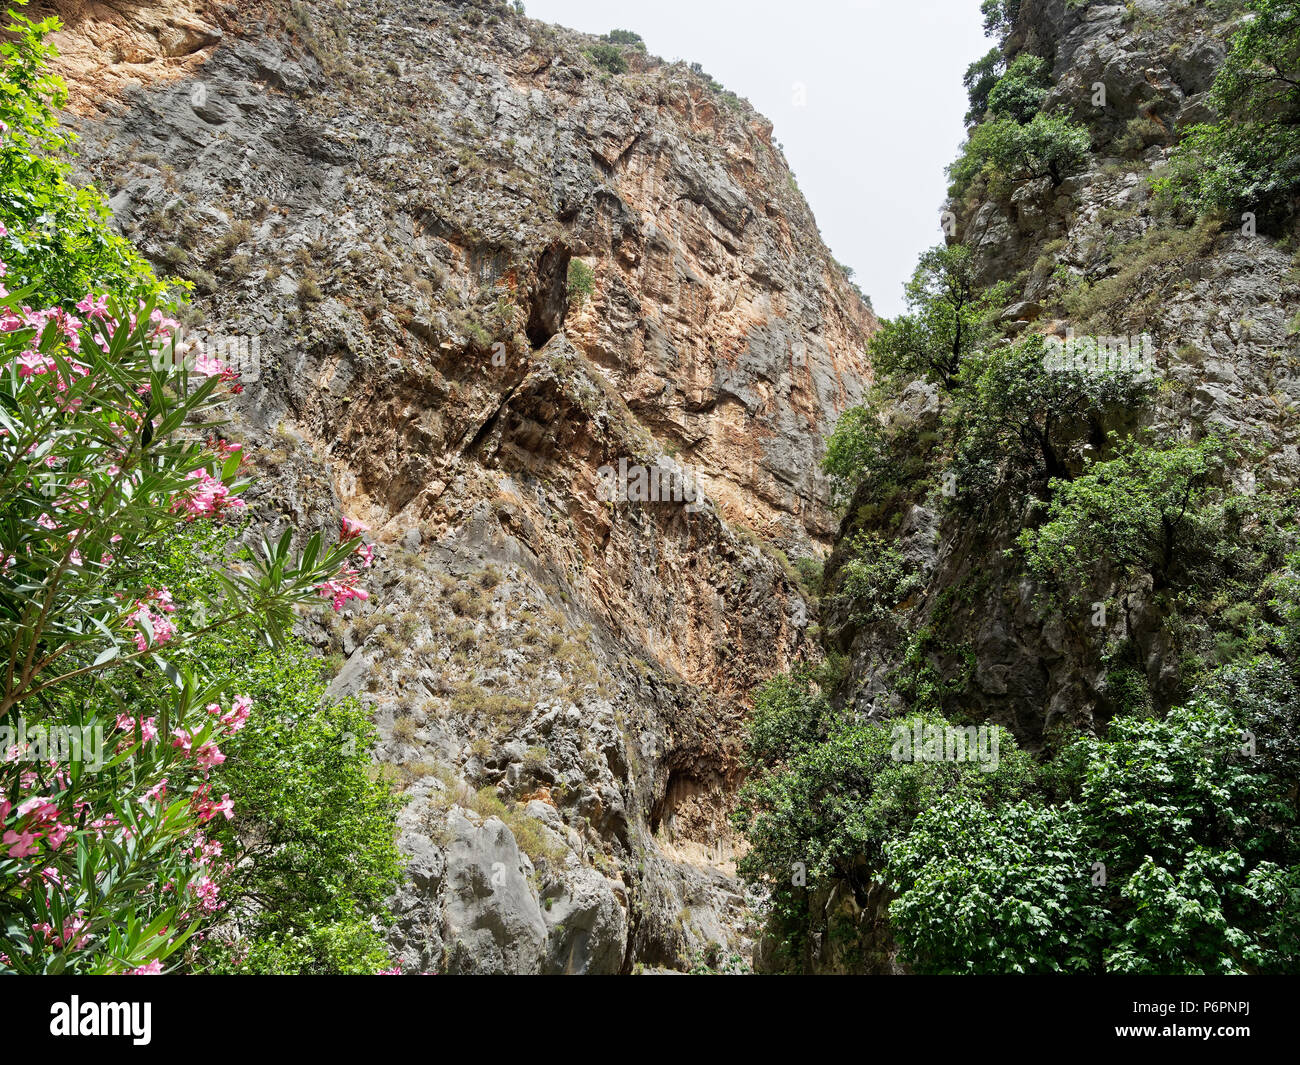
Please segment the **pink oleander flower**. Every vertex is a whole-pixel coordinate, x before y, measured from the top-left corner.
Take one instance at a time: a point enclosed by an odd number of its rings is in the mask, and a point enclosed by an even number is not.
[[[208,913],[216,912],[220,907],[218,900],[219,888],[215,881],[208,877],[204,876],[190,883],[190,889],[199,902],[200,909]]]
[[[57,806],[40,796],[27,799],[18,805],[16,813],[20,817],[31,817],[33,827],[41,824],[42,822],[57,818],[59,812]]]
[[[196,485],[184,494],[176,506],[185,510],[188,520],[204,516],[217,515],[227,510],[243,508],[244,502],[230,495],[229,487],[218,478],[212,476],[205,470],[200,469],[189,472],[186,479],[196,481]]]
[[[218,803],[207,799],[201,802],[197,809],[197,813],[200,823],[205,823],[220,814],[227,820],[233,819],[233,802],[227,792]],[[220,855],[220,845],[216,844],[215,854]]]
[[[153,801],[161,801],[165,798],[167,789],[168,779],[164,777],[157,784],[146,790],[144,798]]]
[[[36,832],[17,832],[12,830],[4,833],[2,840],[3,845],[9,848],[9,858],[21,858],[29,856],[37,852],[36,842],[42,834]]]
[[[344,604],[353,599],[365,602],[370,597],[364,589],[357,587],[356,582],[360,573],[353,567],[345,566],[334,579],[323,582],[316,586],[316,591],[324,598],[331,600],[331,605],[336,612],[340,610]]]
[[[150,742],[158,738],[158,733],[155,716],[142,719],[141,726],[141,738],[143,742]],[[123,713],[116,716],[116,726],[121,730],[131,735],[135,732],[136,719],[130,713]]]
[[[65,919],[62,934],[54,937],[53,941],[55,946],[61,948],[68,946],[74,950],[81,949],[89,939],[89,935],[81,935],[82,930],[88,926],[82,915],[82,911],[78,911],[78,916]]]
[[[77,309],[89,319],[101,319],[107,317],[107,295],[96,296],[92,293],[87,293],[85,297],[76,304]]]
[[[162,964],[160,960],[156,959],[143,966],[126,971],[125,975],[162,975]]]
[[[344,516],[342,520],[341,536],[345,541],[359,536],[365,531],[369,531],[369,526],[359,520]]]
[[[238,696],[233,700],[231,710],[220,718],[221,722],[225,725],[230,733],[236,733],[243,728],[251,712],[252,702],[251,698],[245,695]]]
[[[33,350],[29,350],[21,354],[18,358],[18,370],[20,378],[27,379],[37,375],[44,374],[55,368],[56,364],[53,358],[45,354]]]
[[[194,359],[194,372],[205,377],[220,377],[227,372],[228,366],[218,358],[200,352]]]
[[[210,741],[205,743],[194,752],[196,764],[205,772],[225,762],[225,756],[219,749],[216,743]]]
[[[154,308],[150,315],[150,321],[153,327],[148,335],[150,339],[158,339],[169,338],[179,329],[181,324],[178,320],[167,317],[161,309]]]
[[[147,621],[153,633],[153,642],[158,645],[168,643],[176,634],[175,624],[164,615],[155,613],[142,600],[126,620],[126,627],[134,632],[134,640],[137,650],[142,652],[150,645],[141,621]]]
[[[46,842],[53,850],[58,850],[62,845],[71,831],[70,827],[59,822],[57,822],[46,829]]]

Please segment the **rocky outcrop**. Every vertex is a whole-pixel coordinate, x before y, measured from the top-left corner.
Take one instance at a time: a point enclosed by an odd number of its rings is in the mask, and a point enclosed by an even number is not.
[[[162,40],[167,8],[89,10],[66,31],[84,171],[108,189],[116,222],[161,268],[190,278],[197,292],[188,328],[246,371],[235,429],[252,441],[259,482],[249,508],[265,527],[333,528],[340,510],[370,522],[380,546],[368,608],[306,624],[309,637],[344,660],[332,690],[364,699],[380,725],[386,770],[409,797],[400,819],[410,872],[396,899],[395,949],[407,967],[455,972],[612,972],[687,965],[696,955],[750,952],[750,903],[735,878],[728,817],[748,690],[805,650],[810,610],[786,557],[821,553],[835,527],[818,464],[822,436],[866,387],[865,343],[876,319],[830,257],[763,118],[698,72],[625,48],[626,74],[609,74],[587,56],[593,40],[524,18],[504,3],[213,4],[184,16],[214,28],[182,64],[149,49],[80,63],[114,33]],[[610,499],[602,474],[622,464],[668,485],[697,483],[701,494]]]
[[[1152,336],[1160,385],[1152,404],[1125,416],[1169,439],[1213,427],[1252,446],[1252,467],[1237,472],[1239,487],[1276,489],[1300,483],[1300,348],[1289,324],[1300,289],[1290,253],[1267,235],[1234,225],[1174,218],[1152,193],[1151,182],[1165,165],[1176,131],[1207,115],[1208,91],[1237,14],[1228,8],[1149,0],[1131,4],[1068,5],[1064,0],[1025,0],[1005,46],[1010,58],[1025,50],[1049,60],[1053,83],[1043,108],[1063,108],[1089,128],[1095,148],[1083,171],[1054,186],[1049,179],[1024,181],[1002,196],[978,184],[954,208],[955,240],[970,246],[984,281],[1018,280],[1005,318],[1020,330],[1107,336]],[[952,710],[1005,724],[1033,749],[1059,723],[1089,729],[1113,712],[1109,665],[1099,652],[1108,643],[1132,643],[1151,687],[1166,701],[1181,697],[1179,656],[1148,607],[1150,588],[1115,586],[1107,626],[1044,611],[1037,588],[1021,578],[1003,554],[1033,517],[1023,513],[986,513],[977,521],[940,521],[940,498],[914,499],[898,525],[898,545],[910,567],[927,580],[927,592],[905,605],[910,628],[931,625],[947,649],[927,659],[947,678],[965,674]],[[861,711],[882,716],[893,707],[891,624],[868,631],[833,615],[827,622],[854,659],[852,696]],[[892,406],[891,418],[922,438],[937,427],[938,405],[929,387],[918,384]]]

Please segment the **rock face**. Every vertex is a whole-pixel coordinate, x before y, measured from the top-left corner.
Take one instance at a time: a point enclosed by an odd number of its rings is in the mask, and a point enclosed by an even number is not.
[[[1208,92],[1236,16],[1159,0],[1075,8],[1060,0],[1026,0],[1005,46],[1009,57],[1027,50],[1050,61],[1054,81],[1043,108],[1061,107],[1090,128],[1094,150],[1084,170],[1054,188],[1049,178],[1026,181],[1004,196],[979,188],[952,206],[957,220],[956,240],[972,247],[984,281],[1022,279],[1005,316],[1020,328],[1064,335],[1152,336],[1161,384],[1154,404],[1131,415],[1166,438],[1214,427],[1257,448],[1250,470],[1240,470],[1241,487],[1279,488],[1300,482],[1300,349],[1289,325],[1300,291],[1290,254],[1265,234],[1170,219],[1153,197],[1150,182],[1165,163],[1176,131],[1205,117]],[[1178,655],[1161,641],[1159,620],[1145,610],[1149,588],[1113,588],[1124,609],[1110,611],[1109,628],[1099,633],[1089,620],[1044,616],[1029,583],[1017,584],[1002,556],[1028,520],[1024,513],[989,515],[981,525],[950,523],[940,532],[937,501],[918,499],[899,525],[899,547],[910,566],[927,577],[930,591],[907,606],[914,620],[931,623],[961,646],[932,660],[946,676],[969,662],[969,683],[961,687],[961,711],[1006,725],[1033,749],[1059,720],[1086,727],[1109,716],[1108,668],[1096,652],[1105,635],[1135,641],[1154,691],[1177,697]],[[880,716],[890,709],[890,651],[881,636],[832,616],[827,623],[854,657],[853,698],[862,711]],[[937,427],[939,410],[931,389],[918,383],[892,405],[892,420],[922,434]],[[939,608],[958,589],[961,606]],[[1105,85],[1104,104],[1094,102],[1098,85]]]
[[[260,484],[249,505],[267,527],[334,528],[341,511],[369,521],[381,546],[367,609],[309,624],[308,637],[346,657],[333,689],[371,706],[384,739],[382,757],[410,798],[400,818],[410,869],[396,901],[395,949],[408,967],[456,972],[613,972],[686,965],[699,955],[749,953],[753,935],[727,820],[747,691],[802,652],[810,613],[786,557],[820,553],[835,529],[817,459],[839,412],[859,399],[870,376],[862,354],[876,319],[828,254],[764,119],[698,72],[625,48],[626,73],[609,74],[584,54],[595,41],[524,18],[503,3],[344,2],[207,6],[193,11],[91,7],[64,32],[85,171],[108,189],[116,222],[163,270],[189,277],[197,289],[191,330],[246,371],[237,427],[254,445]],[[606,489],[619,467],[666,485],[699,484],[700,494],[666,491],[633,501]],[[185,64],[167,61],[159,21],[206,27]],[[107,39],[134,34],[159,47],[81,62]]]
[[[1061,0],[1025,0],[1004,48],[1009,61],[1024,51],[1047,59],[1053,78],[1044,109],[1063,108],[1091,132],[1093,150],[1083,171],[1055,186],[1046,178],[996,192],[979,182],[951,208],[956,219],[955,241],[971,246],[983,282],[1015,281],[1005,320],[1021,331],[1102,336],[1152,336],[1156,353],[1158,388],[1152,404],[1106,430],[1147,426],[1166,441],[1214,429],[1248,443],[1252,458],[1233,475],[1240,491],[1293,489],[1300,481],[1300,345],[1293,325],[1300,287],[1291,252],[1261,231],[1175,218],[1152,197],[1151,180],[1164,167],[1177,131],[1207,118],[1209,88],[1239,12],[1230,5],[1193,5],[1155,0],[1074,7]],[[1072,618],[1046,609],[1038,590],[1006,555],[1035,516],[1026,512],[981,512],[976,520],[945,520],[944,501],[934,492],[902,503],[892,537],[909,570],[921,576],[925,587],[879,624],[861,624],[832,606],[823,620],[834,649],[848,654],[850,665],[841,695],[866,717],[885,718],[899,706],[898,677],[930,669],[951,716],[1005,725],[1029,750],[1040,751],[1057,725],[1090,732],[1110,719],[1122,697],[1106,647],[1128,647],[1159,710],[1185,697],[1183,665],[1206,648],[1171,640],[1169,622],[1154,609],[1150,578],[1111,585],[1103,626],[1095,624],[1091,607]],[[938,429],[941,404],[933,388],[919,382],[893,401],[888,413],[894,425],[921,442]],[[844,968],[825,932],[837,914],[833,889],[817,897],[810,967],[831,972]],[[884,902],[850,915],[878,972],[892,968],[880,934]],[[855,501],[827,570],[828,583],[849,552],[844,542],[863,498]],[[927,635],[908,646],[907,633]]]

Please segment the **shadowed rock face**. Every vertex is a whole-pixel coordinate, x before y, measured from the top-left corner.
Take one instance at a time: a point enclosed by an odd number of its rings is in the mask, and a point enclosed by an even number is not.
[[[818,463],[823,436],[868,383],[863,351],[876,319],[830,258],[763,118],[687,69],[628,50],[629,72],[611,77],[582,55],[592,40],[520,17],[503,5],[353,2],[90,8],[64,35],[85,171],[108,190],[117,224],[163,269],[195,281],[195,332],[249,354],[235,426],[252,444],[260,482],[249,507],[266,527],[334,528],[341,510],[370,522],[381,545],[365,612],[303,623],[310,639],[347,657],[333,690],[365,699],[385,737],[381,753],[410,795],[401,826],[412,869],[398,897],[394,946],[407,966],[460,971],[627,971],[637,965],[679,967],[709,949],[748,954],[753,934],[726,816],[736,784],[739,732],[749,690],[803,650],[810,612],[784,558],[821,552],[835,529]],[[701,501],[602,499],[601,470],[620,464],[695,477]],[[203,25],[183,63],[167,57],[166,26]],[[126,38],[138,42],[130,58],[111,49]]]

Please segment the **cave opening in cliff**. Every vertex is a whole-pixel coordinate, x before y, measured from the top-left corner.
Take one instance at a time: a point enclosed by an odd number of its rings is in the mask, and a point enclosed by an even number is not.
[[[529,318],[525,332],[533,351],[539,350],[562,328],[568,307],[568,273],[571,256],[570,250],[560,242],[553,242],[545,248],[538,259],[535,283],[530,294]]]

